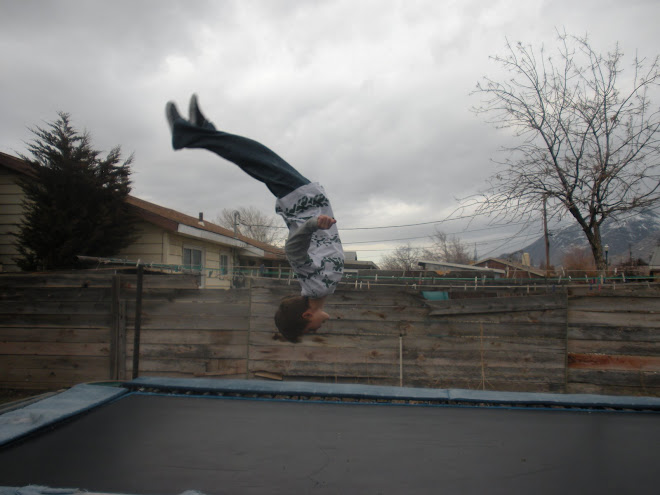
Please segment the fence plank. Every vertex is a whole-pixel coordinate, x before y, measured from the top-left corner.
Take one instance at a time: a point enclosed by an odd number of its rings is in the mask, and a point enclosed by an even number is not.
[[[208,359],[229,358],[236,359],[245,357],[245,345],[217,345],[201,344],[197,345],[191,344],[145,344],[140,346],[140,356],[147,358],[155,358],[178,359],[182,360],[189,359]],[[133,355],[133,346],[129,344],[127,347],[127,357]]]
[[[201,360],[194,360],[141,358],[140,365],[140,376],[157,376],[186,377],[203,376],[208,373],[217,376],[247,374],[246,359],[229,359]],[[132,372],[131,363],[127,362],[127,372]]]
[[[592,385],[597,385],[605,387],[625,387],[642,389],[646,395],[657,395],[660,390],[660,372],[636,370],[632,371],[612,370],[600,370],[578,369],[569,368],[568,373],[570,383],[584,383]]]
[[[660,356],[660,341],[656,342],[641,342],[619,341],[591,340],[569,340],[567,349],[569,353],[612,355],[654,356]]]
[[[76,343],[22,342],[0,342],[0,354],[9,355],[31,355],[56,356],[60,355],[73,356],[109,356],[110,352],[110,348],[109,343],[94,344],[88,343]]]
[[[491,313],[507,313],[529,311],[541,311],[566,308],[566,297],[563,293],[554,295],[545,295],[521,297],[512,297],[490,298],[470,299],[439,301],[428,301],[427,304],[432,308],[429,314],[431,316],[456,315],[465,315]]]
[[[348,348],[352,347],[366,350],[381,349],[399,349],[399,341],[398,336],[383,338],[383,335],[370,334],[350,335],[333,332],[318,332],[314,334],[310,334],[303,339],[302,343],[296,345],[295,347],[321,347]],[[276,345],[288,348],[292,345],[278,338],[277,332],[274,331],[270,332],[250,332],[250,345],[255,347],[260,346],[271,346]]]
[[[658,328],[658,318],[657,314],[639,313],[619,313],[584,311],[569,309],[568,314],[568,318],[572,325],[582,325],[589,326],[593,325],[600,326],[633,327],[654,328]]]
[[[625,314],[630,313],[636,313],[645,314],[660,313],[660,297],[635,297],[631,295],[625,296],[611,296],[594,297],[571,297],[569,306],[571,310],[575,311],[605,313],[611,313],[620,312]]]
[[[619,355],[616,356],[608,355],[575,353],[568,353],[568,360],[569,368],[574,369],[608,370],[647,371],[651,371],[660,372],[660,359],[657,355],[649,356]]]
[[[660,342],[660,331],[657,326],[638,327],[630,326],[607,326],[596,324],[583,324],[576,327],[571,321],[568,327],[568,337],[569,341],[589,340],[590,341],[601,341],[605,340],[612,341]]]
[[[75,301],[27,300],[18,305],[13,301],[0,301],[0,315],[17,315],[21,314],[32,315],[52,315],[63,314],[70,315],[74,314],[93,315],[107,316],[109,314],[110,304],[109,300],[99,302],[97,301]]]
[[[247,345],[247,333],[242,330],[226,330],[222,329],[216,330],[193,330],[181,331],[169,329],[158,329],[154,330],[148,329],[141,332],[141,342],[148,344],[188,344],[233,345]],[[128,337],[130,341],[133,338],[132,331],[128,331]]]
[[[0,302],[6,302],[23,303],[27,300],[38,301],[67,301],[90,302],[101,302],[109,300],[111,289],[103,287],[95,288],[86,288],[80,287],[70,288],[24,287],[2,287],[0,291]]]
[[[110,331],[108,328],[80,328],[72,327],[68,328],[56,327],[52,328],[18,327],[0,327],[0,341],[9,342],[40,342],[44,343],[48,342],[57,343],[108,343]]]

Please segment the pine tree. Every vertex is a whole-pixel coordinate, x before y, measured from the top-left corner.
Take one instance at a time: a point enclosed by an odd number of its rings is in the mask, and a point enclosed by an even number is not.
[[[134,241],[135,221],[130,212],[126,199],[131,189],[130,180],[132,156],[122,162],[120,147],[115,147],[104,157],[92,147],[89,133],[80,133],[71,125],[69,113],[59,112],[59,119],[43,128],[37,127],[29,129],[36,137],[27,145],[31,158],[20,156],[33,167],[34,176],[21,179],[20,184],[25,194],[23,205],[24,217],[17,234],[16,246],[21,256],[15,260],[22,270],[40,270],[79,268],[78,255],[105,257],[116,255],[118,251]]]

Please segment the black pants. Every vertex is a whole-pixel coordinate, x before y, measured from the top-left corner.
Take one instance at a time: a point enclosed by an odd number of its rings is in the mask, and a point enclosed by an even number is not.
[[[199,148],[208,150],[235,164],[252,177],[264,183],[277,198],[283,197],[299,187],[310,182],[293,167],[267,147],[251,139],[216,130],[213,124],[207,121],[202,126],[197,126],[179,117],[174,121],[172,143],[174,149],[191,148]]]

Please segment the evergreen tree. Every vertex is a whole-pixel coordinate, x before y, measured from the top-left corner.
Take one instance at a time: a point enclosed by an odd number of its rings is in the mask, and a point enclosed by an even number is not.
[[[114,255],[134,240],[135,221],[126,202],[129,193],[132,156],[122,162],[120,147],[115,147],[103,158],[100,151],[93,149],[88,132],[80,133],[71,125],[69,113],[59,112],[59,119],[43,128],[37,127],[29,129],[36,137],[27,145],[31,157],[20,156],[34,168],[34,176],[21,179],[20,184],[25,194],[24,207],[24,218],[19,227],[16,244],[21,257],[15,260],[22,270],[42,270],[75,268],[80,266],[77,255],[105,257]]]

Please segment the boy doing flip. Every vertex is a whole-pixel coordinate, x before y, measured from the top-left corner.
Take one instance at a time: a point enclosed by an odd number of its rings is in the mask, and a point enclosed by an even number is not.
[[[283,299],[275,315],[275,323],[281,334],[290,342],[298,342],[301,335],[318,330],[330,316],[323,310],[326,297],[333,293],[342,276],[344,264],[344,256],[331,206],[323,188],[320,184],[311,182],[275,153],[263,145],[250,139],[220,131],[202,114],[195,94],[190,99],[188,121],[182,118],[173,102],[167,102],[166,115],[172,134],[172,145],[175,150],[186,148],[206,149],[237,165],[250,176],[264,183],[276,198],[276,212],[282,216],[289,230],[289,235],[285,247],[286,256],[299,281],[302,290],[300,296],[290,296]]]

